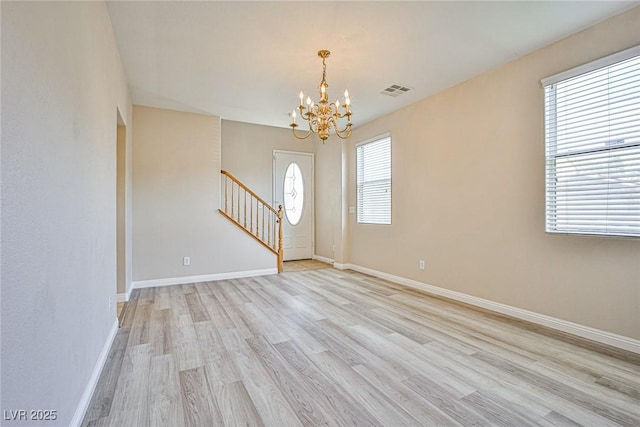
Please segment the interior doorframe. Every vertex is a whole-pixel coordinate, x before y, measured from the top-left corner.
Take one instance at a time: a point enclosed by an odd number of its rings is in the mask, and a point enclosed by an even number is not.
[[[116,178],[116,268],[115,300],[116,312],[118,303],[125,303],[125,307],[118,317],[119,326],[121,326],[126,306],[131,290],[131,227],[131,197],[130,182],[131,178],[130,127],[122,110],[118,104],[116,108],[116,162],[115,166]]]
[[[312,260],[315,255],[315,245],[316,241],[315,230],[315,209],[316,205],[315,200],[316,196],[315,181],[315,154],[310,152],[303,152],[287,150],[282,150],[274,149],[272,156],[272,206],[276,199],[276,176],[275,172],[276,168],[276,153],[311,156],[311,187],[313,194],[313,198],[311,198],[312,207],[311,208],[311,230],[312,240],[311,242]],[[277,210],[279,206],[273,206],[273,208]],[[283,207],[284,210],[284,201],[282,201]],[[283,219],[286,214],[283,213]]]

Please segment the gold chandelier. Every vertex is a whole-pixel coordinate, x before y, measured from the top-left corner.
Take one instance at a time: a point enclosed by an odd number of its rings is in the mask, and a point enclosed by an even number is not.
[[[334,104],[329,102],[329,95],[327,89],[329,86],[326,80],[326,65],[325,60],[330,56],[330,51],[326,50],[320,50],[317,55],[322,58],[323,68],[322,80],[318,87],[320,99],[317,103],[313,102],[310,97],[306,97],[306,108],[303,104],[304,98],[304,94],[301,90],[299,95],[300,103],[298,107],[300,117],[308,122],[309,128],[308,132],[302,136],[296,135],[296,120],[297,114],[295,109],[291,112],[292,122],[289,126],[292,128],[293,135],[298,139],[306,139],[313,133],[317,133],[319,137],[324,143],[329,136],[332,130],[339,138],[346,139],[351,135],[351,120],[350,99],[347,89],[344,93],[344,102],[342,105],[337,99]],[[339,128],[339,120],[346,118],[346,126],[342,129]]]

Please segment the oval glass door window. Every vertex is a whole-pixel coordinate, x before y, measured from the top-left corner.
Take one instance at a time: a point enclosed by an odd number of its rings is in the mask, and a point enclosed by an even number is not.
[[[302,173],[298,165],[293,161],[287,168],[285,173],[283,195],[285,213],[290,224],[295,226],[300,221],[304,205],[304,190]]]

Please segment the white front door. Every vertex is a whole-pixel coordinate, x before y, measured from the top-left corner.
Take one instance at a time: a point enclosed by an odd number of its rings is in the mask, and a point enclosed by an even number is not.
[[[314,186],[313,179],[313,154],[274,150],[274,207],[278,210],[278,205],[282,205],[284,210],[283,221],[283,237],[284,261],[306,259],[313,258],[313,227],[314,221],[313,190]]]

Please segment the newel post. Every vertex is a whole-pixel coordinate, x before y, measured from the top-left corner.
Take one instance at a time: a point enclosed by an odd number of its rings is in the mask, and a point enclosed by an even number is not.
[[[277,257],[278,267],[278,273],[281,273],[283,270],[283,233],[282,228],[283,212],[283,208],[280,204],[278,210],[277,216],[278,214],[278,253]]]

